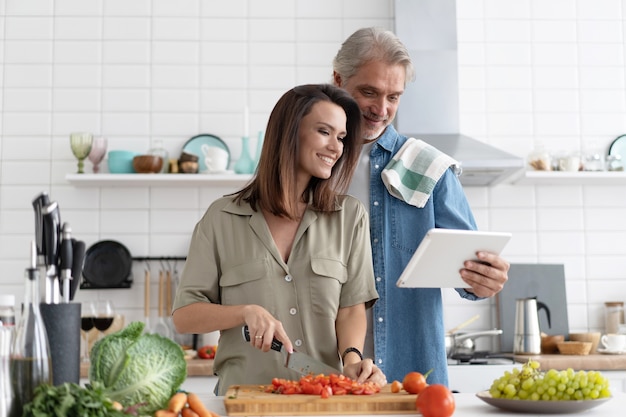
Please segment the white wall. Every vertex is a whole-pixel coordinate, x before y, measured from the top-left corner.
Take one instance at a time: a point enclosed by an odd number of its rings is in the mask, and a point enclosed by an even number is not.
[[[329,81],[331,61],[343,39],[359,27],[375,25],[393,28],[394,13],[392,0],[242,0],[216,1],[184,0],[7,0],[0,3],[0,272],[0,292],[21,295],[23,270],[27,263],[29,242],[34,237],[32,198],[44,189],[60,204],[62,220],[70,222],[76,236],[90,244],[107,238],[122,241],[135,256],[184,256],[193,226],[211,200],[227,191],[204,187],[74,188],[64,178],[77,168],[68,144],[69,131],[84,130],[107,135],[110,149],[147,150],[160,138],[173,157],[179,154],[186,140],[199,133],[215,133],[227,142],[235,159],[239,154],[245,104],[250,108],[250,133],[262,130],[271,108],[280,95],[294,84]],[[524,157],[539,140],[551,149],[581,149],[593,140],[605,147],[626,129],[624,38],[626,3],[619,0],[459,0],[458,13],[462,132]],[[513,231],[514,237],[504,255],[512,262],[565,263],[571,331],[602,328],[602,303],[607,300],[626,300],[626,226],[624,186],[504,186],[466,189],[481,229]],[[143,264],[134,265],[135,284],[131,290],[81,291],[77,300],[110,297],[129,319],[142,319]],[[468,303],[446,292],[446,321],[449,328],[480,312],[481,318],[471,329],[492,327],[492,301]]]

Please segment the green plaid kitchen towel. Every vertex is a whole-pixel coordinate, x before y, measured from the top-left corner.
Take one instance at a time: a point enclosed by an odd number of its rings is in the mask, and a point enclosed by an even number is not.
[[[391,195],[419,208],[423,208],[427,202],[437,182],[446,170],[453,165],[458,167],[459,163],[451,157],[423,141],[413,138],[409,138],[383,170],[381,174],[383,182]]]

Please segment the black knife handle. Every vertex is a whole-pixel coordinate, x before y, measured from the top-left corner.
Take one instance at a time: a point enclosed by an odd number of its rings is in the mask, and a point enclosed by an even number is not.
[[[72,272],[72,279],[70,285],[70,300],[73,300],[79,285],[82,278],[82,272],[84,264],[85,255],[86,249],[86,245],[84,241],[72,239],[73,247],[73,254],[72,261],[73,259]]]
[[[35,230],[37,254],[40,255],[44,255],[45,251],[44,247],[43,232],[43,208],[50,204],[49,196],[46,191],[42,191],[32,202],[35,214]]]
[[[71,236],[71,229],[68,223],[64,223],[62,229],[62,237],[60,249],[59,260],[61,270],[70,270],[71,272],[73,261],[73,250]]]
[[[46,263],[48,268],[54,266],[56,270],[58,263],[58,259],[60,240],[60,216],[57,202],[55,201],[44,208],[43,223],[43,233]]]
[[[282,348],[283,344],[278,340],[275,338],[273,338],[271,346],[271,349],[280,352]],[[248,325],[243,325],[242,330],[243,336],[246,341],[250,342],[250,335],[248,327]]]

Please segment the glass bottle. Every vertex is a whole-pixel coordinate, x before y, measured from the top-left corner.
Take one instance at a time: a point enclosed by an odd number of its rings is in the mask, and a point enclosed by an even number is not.
[[[155,140],[154,147],[150,149],[149,154],[159,156],[163,159],[162,167],[160,173],[169,173],[169,155],[167,151],[163,146],[163,140]]]
[[[624,324],[624,302],[605,302],[605,333],[618,333],[620,325]]]
[[[14,308],[15,300],[15,296],[11,294],[2,294],[0,297],[0,326],[3,326],[12,328],[15,324],[15,312]]]
[[[242,136],[242,148],[240,156],[234,166],[234,171],[238,174],[251,174],[254,172],[256,165],[255,161],[251,157],[249,149],[249,136]]]
[[[31,244],[31,266],[25,270],[25,294],[21,317],[15,328],[15,333],[12,345],[10,363],[10,374],[13,393],[13,399],[11,407],[10,417],[22,417],[24,405],[32,401],[35,389],[42,383],[52,384],[52,371],[50,351],[46,332],[39,308],[39,276],[36,264],[36,250],[34,240]]]

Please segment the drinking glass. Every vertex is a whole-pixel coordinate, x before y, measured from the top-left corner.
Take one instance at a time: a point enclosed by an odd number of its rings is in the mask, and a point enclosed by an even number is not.
[[[84,161],[88,156],[90,152],[92,147],[93,137],[91,133],[81,132],[70,133],[70,141],[71,149],[74,155],[78,160],[78,169],[77,173],[84,173]]]
[[[90,301],[86,302],[83,302],[81,306],[81,334],[83,338],[84,342],[84,351],[82,357],[82,362],[89,362],[89,350],[90,352],[89,343],[89,332],[93,329],[95,325],[94,320],[96,315],[96,311],[95,304]]]
[[[94,325],[100,333],[99,338],[101,338],[104,334],[104,332],[110,328],[114,320],[114,310],[112,301],[108,300],[99,300],[96,304],[96,314],[94,320]]]
[[[107,141],[106,137],[102,136],[94,136],[91,148],[91,150],[88,155],[88,159],[92,162],[93,166],[93,172],[98,174],[99,170],[99,165],[103,159],[106,153],[107,147]]]

